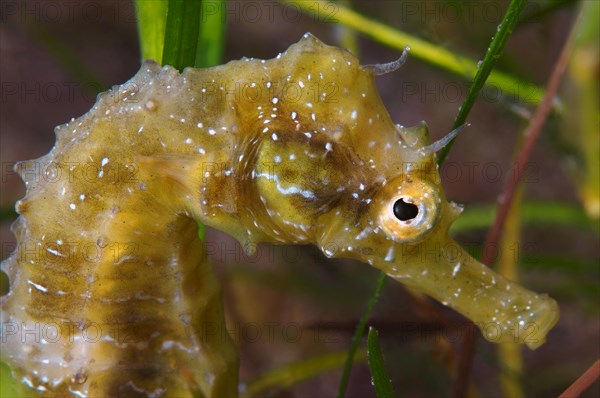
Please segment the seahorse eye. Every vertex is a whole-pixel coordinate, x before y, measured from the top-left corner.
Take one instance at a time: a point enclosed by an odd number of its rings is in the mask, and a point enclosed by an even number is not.
[[[402,176],[387,183],[377,195],[374,205],[377,213],[376,219],[380,228],[395,241],[400,242],[416,243],[420,241],[436,226],[440,216],[441,199],[439,191],[427,181]]]
[[[418,215],[419,211],[417,206],[409,202],[405,202],[405,198],[397,199],[393,205],[393,212],[396,217],[397,218],[402,221],[406,221],[414,219]]]

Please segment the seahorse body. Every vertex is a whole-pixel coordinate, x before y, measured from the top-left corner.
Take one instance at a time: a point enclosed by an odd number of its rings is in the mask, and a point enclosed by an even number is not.
[[[204,332],[206,325],[224,330],[219,287],[201,252],[195,219],[235,236],[250,253],[258,242],[317,244],[327,256],[353,257],[367,263],[449,305],[481,325],[485,337],[496,342],[515,341],[538,347],[559,316],[555,301],[511,283],[473,259],[448,237],[448,229],[461,210],[445,199],[425,123],[408,129],[393,124],[377,93],[371,68],[361,66],[348,51],[325,45],[309,34],[273,60],[242,59],[215,68],[176,70],[147,61],[132,80],[101,95],[91,112],[56,129],[57,146],[45,157],[18,166],[27,187],[27,196],[16,205],[21,216],[14,225],[19,249],[1,266],[11,279],[11,292],[2,299],[2,359],[43,396],[65,396],[69,390],[80,396],[189,396],[195,393],[210,397],[235,396],[237,388],[237,356],[229,338]],[[57,323],[64,334],[56,342],[24,340],[22,330]],[[90,342],[93,325],[101,328],[101,340]],[[65,324],[73,329],[66,340]]]

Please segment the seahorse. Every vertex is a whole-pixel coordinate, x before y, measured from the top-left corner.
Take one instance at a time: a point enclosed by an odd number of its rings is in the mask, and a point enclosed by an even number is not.
[[[355,258],[455,309],[478,324],[488,341],[525,343],[532,348],[539,347],[559,317],[556,301],[507,280],[475,260],[449,237],[448,230],[462,207],[445,199],[434,153],[450,138],[431,144],[426,123],[408,128],[393,123],[377,92],[374,76],[396,68],[398,64],[363,66],[348,51],[329,46],[309,34],[272,60],[245,59],[206,69],[187,68],[182,72],[147,60],[133,79],[98,96],[97,102],[88,113],[56,128],[56,145],[45,157],[16,166],[27,187],[27,195],[15,205],[20,216],[12,228],[18,240],[17,250],[1,265],[11,281],[9,293],[2,298],[2,358],[19,378],[40,396],[236,397],[238,360],[235,348],[227,337],[203,333],[203,325],[222,327],[224,321],[219,284],[203,257],[197,221],[226,232],[240,241],[249,254],[261,243],[317,245],[327,257]]]

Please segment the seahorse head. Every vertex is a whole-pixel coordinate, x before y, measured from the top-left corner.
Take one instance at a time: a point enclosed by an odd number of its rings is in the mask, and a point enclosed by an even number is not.
[[[515,341],[525,343],[534,348],[542,344],[548,330],[556,323],[558,316],[556,302],[544,295],[538,295],[506,280],[478,262],[450,238],[448,230],[463,208],[446,200],[434,153],[454,135],[431,145],[427,125],[423,122],[409,129],[393,123],[379,96],[375,80],[376,73],[387,68],[360,65],[347,51],[327,46],[309,35],[282,55],[287,81],[307,86],[314,78],[319,83],[317,92],[298,97],[296,101],[278,100],[267,123],[261,118],[258,150],[253,174],[259,199],[268,214],[268,226],[273,232],[273,240],[316,243],[327,257],[353,257],[382,270],[391,277],[428,294],[464,314],[480,326],[489,340],[497,342]]]

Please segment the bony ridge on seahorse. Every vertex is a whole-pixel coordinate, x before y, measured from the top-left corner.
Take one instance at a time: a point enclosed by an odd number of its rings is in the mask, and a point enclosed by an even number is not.
[[[56,129],[57,143],[50,153],[36,162],[68,167],[68,173],[35,180],[27,171],[33,162],[22,163],[18,168],[27,185],[27,196],[16,205],[21,216],[14,226],[20,248],[43,247],[46,257],[29,257],[19,249],[1,265],[11,280],[11,293],[1,298],[3,325],[30,327],[36,323],[67,322],[84,329],[87,325],[124,325],[136,343],[121,342],[111,331],[93,345],[81,338],[48,343],[22,341],[16,330],[3,327],[2,358],[41,396],[119,396],[189,396],[199,392],[207,397],[234,396],[237,389],[237,354],[229,339],[211,339],[202,333],[203,322],[224,326],[218,283],[202,259],[195,220],[233,235],[250,251],[258,242],[316,244],[326,256],[355,258],[387,273],[390,277],[427,294],[462,313],[481,327],[490,342],[520,342],[536,349],[559,318],[555,301],[507,280],[475,260],[448,236],[449,227],[461,212],[461,207],[446,200],[434,154],[451,136],[431,145],[425,123],[409,128],[393,124],[377,92],[373,76],[395,69],[403,60],[387,65],[363,66],[348,51],[328,46],[309,34],[273,60],[244,59],[213,68],[177,70],[148,61],[130,81],[103,94],[89,113]],[[100,249],[94,262],[66,254],[65,242],[88,239]],[[110,243],[128,242],[136,251],[108,254]],[[129,178],[108,178],[118,165],[131,172]],[[90,163],[97,167],[95,174],[82,173]]]

